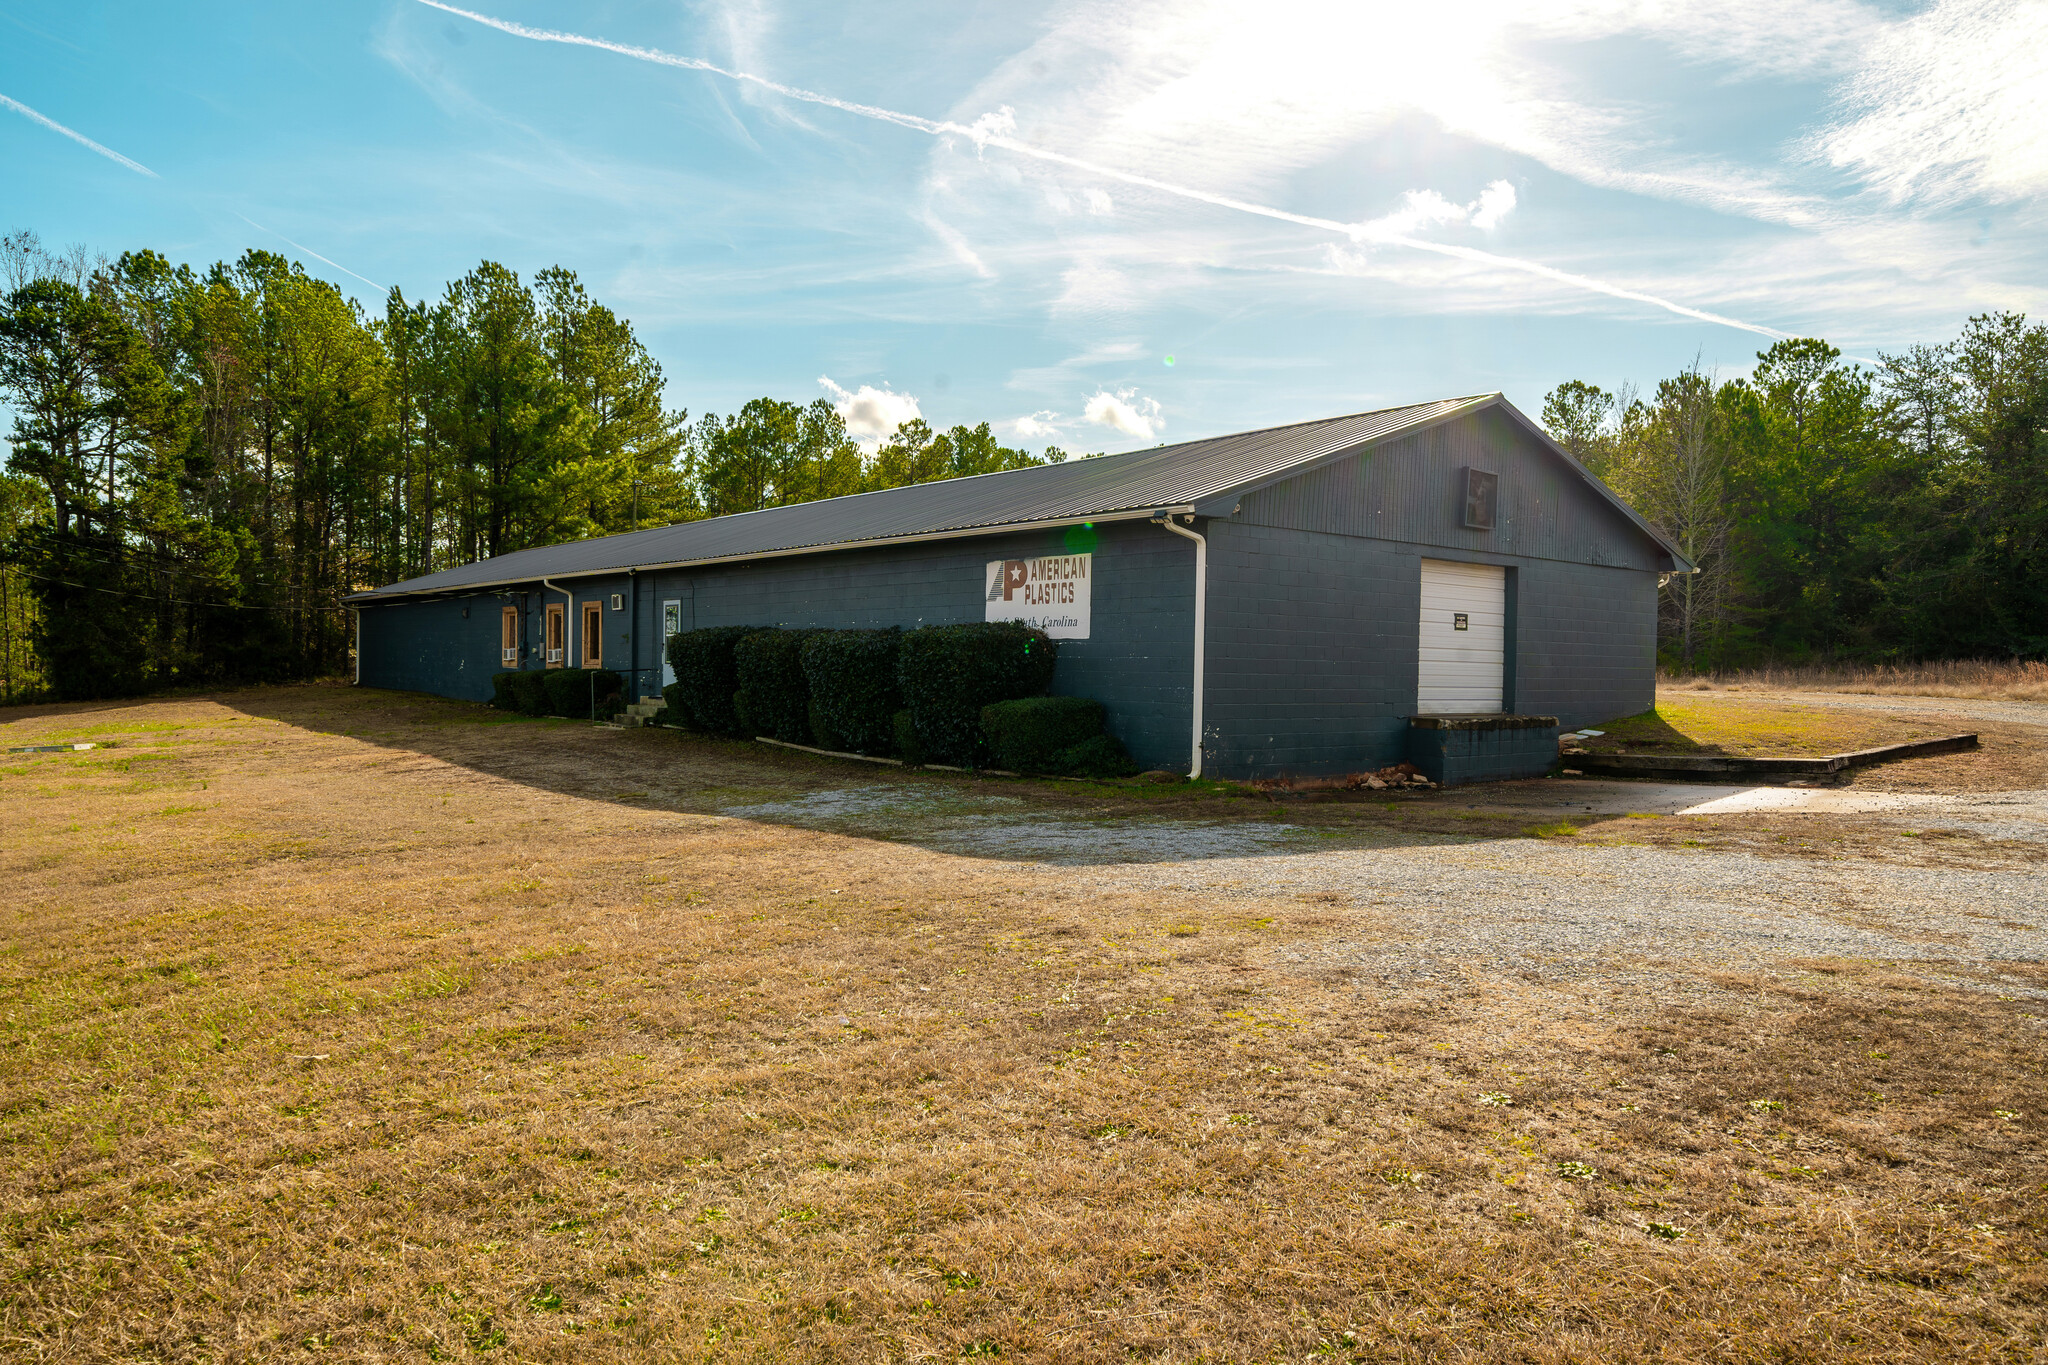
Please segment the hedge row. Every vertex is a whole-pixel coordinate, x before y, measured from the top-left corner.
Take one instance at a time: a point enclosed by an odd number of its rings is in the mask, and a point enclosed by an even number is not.
[[[965,766],[981,766],[989,754],[980,722],[982,708],[992,703],[1042,695],[1051,684],[1057,645],[1042,633],[1016,622],[924,627],[904,636],[897,678],[925,760]]]
[[[1105,732],[1105,711],[1099,702],[1081,698],[1046,695],[985,705],[980,714],[981,728],[998,766],[1011,771],[1074,776],[1131,776],[1139,770],[1118,741]]]
[[[719,627],[680,633],[668,641],[668,660],[677,682],[663,691],[670,717],[705,732],[736,737],[762,736],[835,750],[973,767],[994,763],[1015,771],[1112,775],[1131,769],[1121,745],[1103,732],[1104,711],[1098,703],[1041,697],[1052,680],[1057,646],[1041,632],[1014,622],[881,630],[785,630],[777,628]],[[991,708],[1038,698],[1051,706],[997,715],[992,729],[987,719]]]
[[[813,631],[802,645],[801,664],[810,689],[809,722],[817,746],[837,751],[886,756],[896,753],[895,717],[903,704],[897,676],[904,632],[895,628],[878,630]]]
[[[531,716],[563,716],[575,719],[588,719],[614,713],[623,706],[620,697],[624,683],[620,675],[610,670],[562,669],[498,672],[492,678],[494,693],[491,704],[497,708]]]

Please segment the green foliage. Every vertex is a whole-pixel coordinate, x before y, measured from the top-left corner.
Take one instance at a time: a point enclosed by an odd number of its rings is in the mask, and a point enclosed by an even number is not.
[[[1025,698],[991,704],[981,710],[981,725],[996,765],[1017,772],[1051,773],[1060,752],[1103,733],[1106,713],[1099,702],[1079,697],[1049,696]]]
[[[75,697],[336,673],[347,666],[352,622],[340,599],[350,592],[529,547],[909,483],[1057,461],[1000,446],[986,424],[935,434],[913,422],[881,458],[865,461],[831,404],[754,399],[733,416],[698,420],[664,406],[665,379],[626,321],[592,298],[571,271],[553,266],[527,279],[489,260],[422,301],[394,288],[376,315],[289,259],[259,249],[197,271],[145,249],[99,265],[45,251],[31,233],[0,237],[0,402],[13,420],[0,519],[0,692],[11,698],[46,689]]]
[[[661,723],[682,728],[693,728],[693,720],[682,697],[682,690],[680,684],[668,684],[663,687],[661,693],[664,703],[663,710],[668,718]]]
[[[814,743],[809,717],[811,694],[802,661],[802,650],[811,632],[768,628],[743,636],[734,647],[736,707],[754,731],[788,743],[809,744]]]
[[[507,711],[515,711],[520,708],[514,689],[514,680],[520,676],[517,671],[502,671],[492,674],[493,695],[489,704],[496,709]]]
[[[880,756],[896,752],[895,716],[903,704],[897,677],[903,634],[899,629],[824,631],[812,632],[802,646],[802,664],[811,696],[811,728],[820,747]]]
[[[878,450],[869,478],[869,487],[884,488],[1059,463],[1067,457],[1056,448],[1049,448],[1044,457],[1034,457],[1024,450],[1002,447],[994,438],[988,422],[971,428],[959,424],[947,431],[934,433],[920,417],[903,424],[891,439]]]
[[[818,400],[806,407],[762,397],[746,403],[739,414],[723,419],[708,413],[691,433],[696,473],[704,507],[711,516],[748,511],[861,492],[865,473],[858,447],[847,434],[843,418],[826,401]]]
[[[1720,383],[1695,370],[1658,384],[1654,397],[1615,408],[1601,391],[1575,380],[1554,390],[1544,408],[1550,433],[1677,542],[1702,572],[1674,577],[1662,591],[1662,645],[1674,666],[1712,669],[1823,658],[1891,661],[1933,658],[2039,656],[2048,652],[2048,327],[2012,313],[1973,317],[1956,342],[1885,355],[1875,370],[1844,362],[1839,350],[1811,337],[1782,341],[1761,352],[1751,378]]]
[[[622,692],[623,680],[620,675],[609,670],[586,670],[579,667],[537,671],[531,675],[542,679],[548,714],[576,719],[597,719],[601,704]]]
[[[1119,740],[1104,732],[1106,714],[1100,703],[1075,697],[1034,697],[992,704],[982,709],[982,727],[997,766],[1010,770],[1058,776],[1117,777],[1134,775],[1138,770]]]
[[[891,730],[894,755],[907,764],[920,765],[927,761],[926,750],[918,733],[912,712],[906,708],[894,713],[891,718]]]
[[[1049,770],[1052,774],[1078,777],[1115,778],[1135,776],[1140,770],[1139,765],[1130,757],[1122,742],[1105,732],[1061,751],[1055,758],[1055,766]]]
[[[33,615],[63,626],[37,638],[71,696],[309,675],[343,669],[352,633],[343,594],[493,553],[697,515],[684,464],[684,415],[662,409],[662,375],[624,322],[588,298],[569,271],[543,271],[532,288],[488,261],[452,286],[439,304],[411,304],[396,290],[377,319],[291,261],[259,250],[197,272],[145,249],[96,267],[45,252],[31,233],[0,238],[0,400],[13,416],[8,480],[33,483],[43,544],[24,545],[24,518],[8,515],[0,546],[38,602]]]
[[[987,744],[981,728],[981,709],[991,703],[1038,695],[1050,684],[1056,660],[1056,645],[1042,633],[1014,621],[924,627],[904,634],[898,664],[898,682],[927,761],[980,767]]]
[[[734,705],[737,682],[734,652],[740,640],[760,628],[748,627],[713,627],[679,633],[667,641],[668,664],[677,680],[677,694],[693,728],[722,736],[751,737]]]
[[[850,752],[844,736],[832,729],[831,717],[814,696],[807,705],[807,716],[813,745],[836,752]]]
[[[551,704],[546,683],[547,673],[537,669],[512,673],[506,676],[506,686],[514,709],[525,716],[538,717],[550,714]]]

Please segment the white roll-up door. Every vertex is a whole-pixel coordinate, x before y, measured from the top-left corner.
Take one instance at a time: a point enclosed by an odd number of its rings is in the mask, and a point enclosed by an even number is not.
[[[1501,567],[1422,559],[1418,675],[1418,712],[1425,714],[1499,713],[1503,708],[1506,610],[1506,570]]]

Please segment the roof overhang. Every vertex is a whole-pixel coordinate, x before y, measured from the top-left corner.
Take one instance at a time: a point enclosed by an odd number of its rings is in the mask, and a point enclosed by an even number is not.
[[[1150,520],[1161,514],[1182,515],[1204,514],[1196,504],[1174,504],[1072,516],[786,548],[720,556],[621,565],[574,571],[556,571],[481,582],[406,590],[377,590],[348,595],[340,600],[355,606],[371,605],[379,601],[472,595],[541,581],[542,577],[553,580],[607,578],[652,571],[694,568],[785,557],[972,538],[1108,522]]]

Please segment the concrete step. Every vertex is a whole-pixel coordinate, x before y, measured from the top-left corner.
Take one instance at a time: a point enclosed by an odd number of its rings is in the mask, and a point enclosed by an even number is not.
[[[644,698],[639,701],[628,705],[622,714],[614,723],[624,728],[637,728],[642,726],[663,708],[664,703],[658,698]]]

